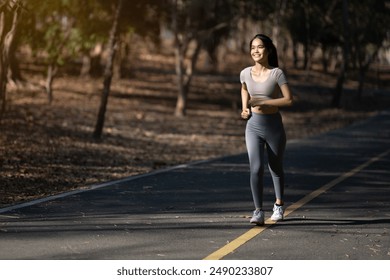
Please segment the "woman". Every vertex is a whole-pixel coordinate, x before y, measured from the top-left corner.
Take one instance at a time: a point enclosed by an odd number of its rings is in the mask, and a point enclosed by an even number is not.
[[[259,225],[264,225],[264,212],[262,208],[263,198],[264,151],[267,150],[269,170],[272,176],[276,198],[271,219],[275,221],[282,220],[284,216],[283,202],[284,186],[283,155],[286,143],[286,137],[280,113],[278,108],[292,105],[292,95],[285,76],[283,72],[278,66],[278,61],[276,48],[270,38],[262,34],[257,34],[250,42],[250,52],[251,56],[254,61],[254,65],[244,69],[240,72],[242,108],[241,118],[248,120],[246,127],[245,136],[250,166],[250,183],[255,209],[250,222]]]

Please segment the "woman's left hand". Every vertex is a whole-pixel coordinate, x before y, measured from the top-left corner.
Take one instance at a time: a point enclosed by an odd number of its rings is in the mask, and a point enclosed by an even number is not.
[[[251,98],[249,101],[249,105],[252,107],[260,107],[264,105],[263,103],[265,99],[261,98]]]

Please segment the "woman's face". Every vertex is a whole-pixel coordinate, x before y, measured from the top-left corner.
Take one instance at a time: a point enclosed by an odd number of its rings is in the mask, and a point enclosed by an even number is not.
[[[250,55],[251,53],[251,56],[254,61],[260,63],[269,61],[268,60],[268,53],[261,39],[260,39],[257,38],[252,41]]]

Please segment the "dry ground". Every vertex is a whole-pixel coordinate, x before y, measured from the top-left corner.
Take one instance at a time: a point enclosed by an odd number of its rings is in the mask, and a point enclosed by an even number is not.
[[[186,118],[177,118],[173,116],[176,99],[175,76],[169,71],[150,68],[146,60],[143,67],[133,69],[131,78],[113,80],[102,140],[97,141],[92,138],[102,87],[102,79],[82,79],[70,76],[57,77],[54,86],[54,101],[50,106],[41,87],[43,77],[38,74],[25,74],[30,84],[20,89],[9,88],[7,111],[0,125],[0,207],[84,187],[88,185],[148,172],[157,169],[192,161],[245,152],[244,133],[245,122],[240,119],[240,87],[237,75],[198,74],[194,80]],[[289,139],[306,137],[344,126],[373,114],[389,105],[386,95],[366,94],[362,105],[355,105],[352,91],[346,91],[343,110],[328,107],[336,77],[315,72],[308,73],[290,70],[289,75],[290,84],[297,98],[295,106],[282,111],[287,133]],[[355,83],[348,83],[347,88],[355,87]]]

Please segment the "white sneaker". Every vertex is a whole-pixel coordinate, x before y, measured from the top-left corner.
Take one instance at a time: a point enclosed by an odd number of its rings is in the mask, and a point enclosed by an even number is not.
[[[262,210],[256,209],[253,213],[253,215],[250,221],[250,223],[253,223],[260,226],[263,225],[264,225],[264,212]]]
[[[271,220],[276,221],[283,220],[284,216],[284,211],[283,206],[278,206],[274,204],[273,211],[273,215],[271,216]]]

